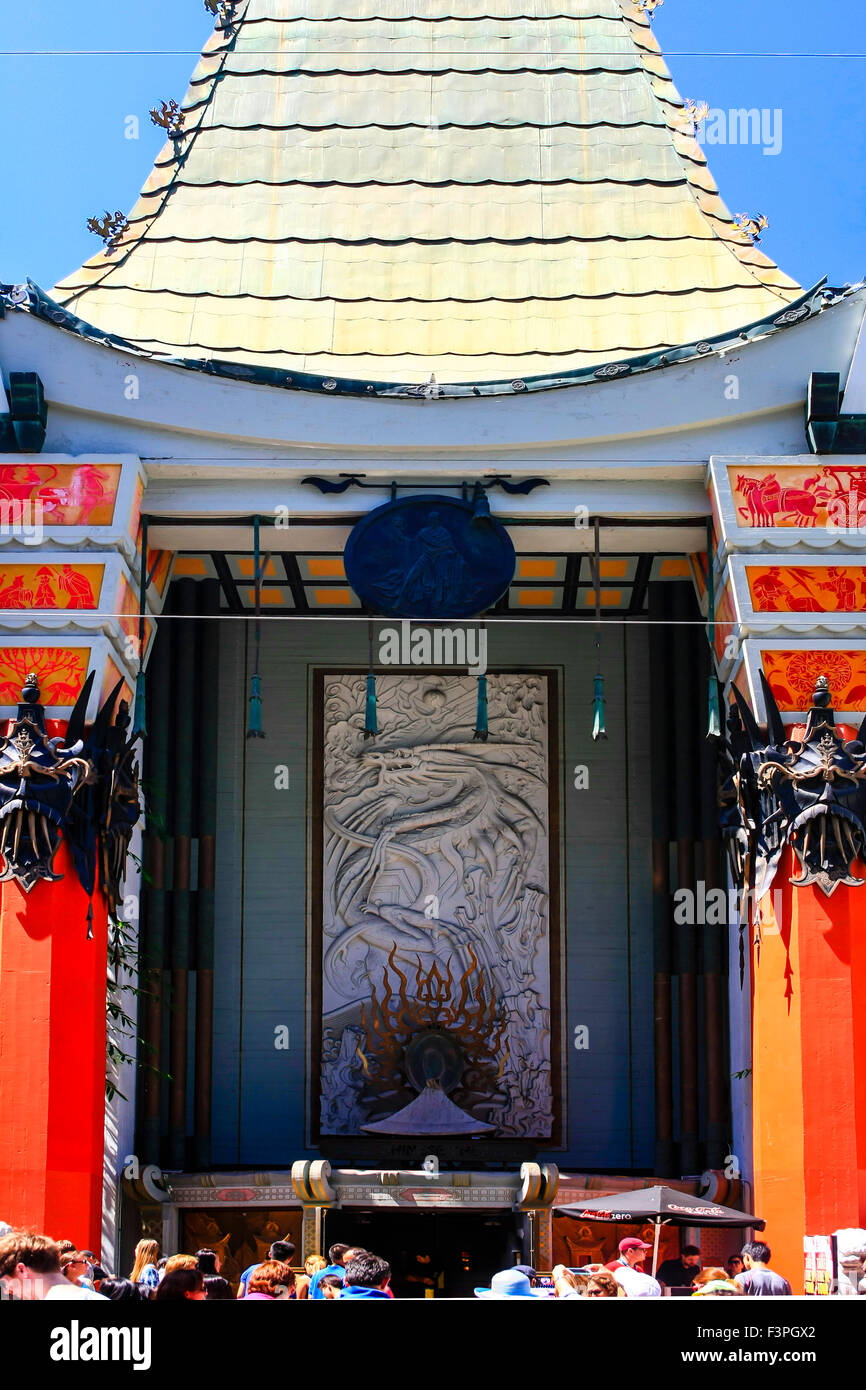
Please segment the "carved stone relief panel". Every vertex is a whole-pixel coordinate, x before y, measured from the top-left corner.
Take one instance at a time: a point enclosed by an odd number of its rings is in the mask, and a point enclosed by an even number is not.
[[[489,740],[475,741],[476,680],[471,676],[429,673],[377,675],[378,736],[363,739],[365,677],[327,673],[323,683],[321,1020],[320,1131],[323,1135],[361,1134],[368,1124],[379,1130],[421,1095],[424,1099],[402,1133],[471,1133],[543,1139],[552,1134],[548,676],[541,674],[488,675]]]

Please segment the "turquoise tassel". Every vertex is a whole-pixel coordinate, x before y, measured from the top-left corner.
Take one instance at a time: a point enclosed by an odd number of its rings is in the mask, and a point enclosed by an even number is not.
[[[707,738],[721,738],[721,721],[714,651],[715,647],[715,585],[714,562],[714,537],[712,520],[708,519],[706,525],[707,547],[707,590],[708,636],[711,668],[708,690],[708,719]]]
[[[377,719],[377,705],[375,676],[371,671],[366,680],[366,695],[364,739],[375,736],[378,732]]]
[[[135,708],[133,728],[132,732],[134,737],[147,735],[146,720],[146,684],[144,670],[140,669],[136,678],[135,695]]]
[[[594,691],[592,737],[594,741],[602,738],[607,739],[605,727],[605,712],[604,683],[602,674],[596,674],[594,681]]]
[[[259,674],[254,674],[251,678],[251,692],[249,702],[249,720],[247,734],[248,738],[265,738],[262,726],[262,714],[261,683]]]
[[[708,721],[707,738],[721,738],[721,726],[720,709],[718,689],[718,681],[714,672],[709,678],[708,695]]]
[[[476,724],[473,739],[483,741],[488,741],[488,714],[487,681],[486,676],[478,676],[477,681],[477,701]]]

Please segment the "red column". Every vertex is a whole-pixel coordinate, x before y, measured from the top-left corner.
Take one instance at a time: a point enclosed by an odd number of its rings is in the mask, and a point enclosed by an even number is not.
[[[0,1219],[75,1242],[78,1247],[99,1251],[101,1235],[101,1198],[105,1104],[107,912],[101,894],[93,894],[92,940],[87,938],[89,900],[76,878],[67,846],[62,844],[55,860],[55,871],[64,875],[59,882],[39,881],[27,895],[14,880],[0,886]]]
[[[766,1239],[773,1250],[773,1266],[790,1280],[795,1292],[803,1292],[803,1234],[829,1234],[837,1228],[866,1225],[866,889],[840,885],[829,898],[813,885],[797,889],[787,881],[796,871],[791,851],[785,851],[773,888],[782,890],[780,931],[765,933],[758,960],[753,958],[753,1096],[755,1211],[767,1221]]]

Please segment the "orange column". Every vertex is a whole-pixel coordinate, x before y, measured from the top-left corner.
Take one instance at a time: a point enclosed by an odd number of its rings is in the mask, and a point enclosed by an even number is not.
[[[87,939],[88,898],[75,876],[68,848],[62,843],[53,867],[64,876],[59,882],[39,881],[27,895],[14,880],[0,886],[0,1219],[99,1251],[101,1235],[101,1197],[105,1104],[107,911],[100,893],[93,896],[92,939]]]
[[[787,880],[796,871],[791,851],[785,851],[773,888],[781,891],[779,931],[765,930],[758,960],[753,950],[753,1104],[755,1211],[767,1221],[766,1238],[773,1251],[773,1267],[790,1280],[795,1293],[803,1290],[803,1235],[829,1234],[836,1228],[866,1224],[866,946],[866,896],[859,907],[858,889],[840,885],[829,899],[816,887],[795,888]]]

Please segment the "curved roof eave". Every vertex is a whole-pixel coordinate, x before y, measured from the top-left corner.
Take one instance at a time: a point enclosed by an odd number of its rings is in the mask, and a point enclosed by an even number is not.
[[[210,375],[286,390],[366,398],[413,398],[444,399],[509,396],[610,381],[686,363],[714,352],[724,353],[799,324],[863,287],[864,282],[838,290],[826,288],[826,277],[780,312],[717,336],[667,349],[555,374],[541,374],[517,379],[450,384],[437,382],[434,377],[420,385],[388,381],[330,377],[214,358],[196,359],[149,352],[129,341],[88,324],[52,300],[39,286],[29,280],[22,286],[0,286],[0,305],[31,314],[48,323],[91,342],[137,357]]]

